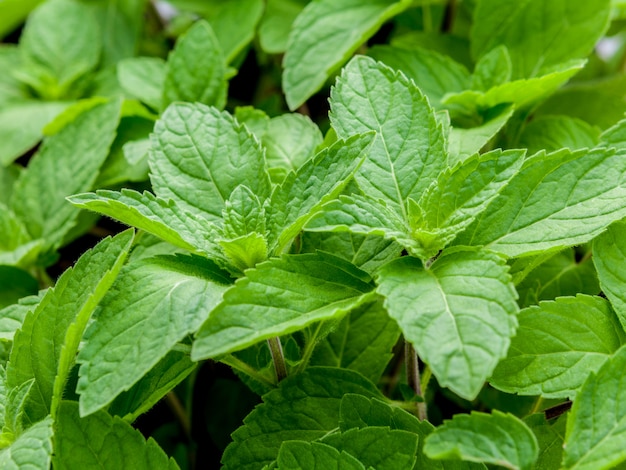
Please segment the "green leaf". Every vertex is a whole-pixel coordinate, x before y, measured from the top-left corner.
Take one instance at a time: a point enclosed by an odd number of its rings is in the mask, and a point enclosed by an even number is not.
[[[138,470],[166,469],[173,470],[179,468],[173,459],[168,457],[153,439],[146,440],[139,431],[133,429],[131,425],[116,417],[111,416],[105,412],[100,412],[92,416],[84,417],[79,416],[78,405],[74,402],[64,401],[55,426],[55,433],[54,437],[55,447],[53,463],[55,469],[64,470],[79,468],[130,468]]]
[[[410,432],[382,427],[351,428],[343,432],[330,434],[322,439],[321,442],[332,446],[341,452],[345,452],[355,457],[368,468],[374,468],[378,470],[392,470],[413,468],[418,441],[418,436]]]
[[[583,0],[554,0],[546,4],[541,0],[530,0],[523,2],[501,2],[497,0],[480,0],[474,13],[474,21],[471,33],[472,54],[476,59],[500,45],[506,46],[510,54],[513,79],[539,76],[544,71],[567,61],[586,57],[591,51],[608,26],[610,11],[610,0],[601,0],[592,4]]]
[[[520,420],[513,415],[494,410],[492,414],[473,412],[469,415],[457,415],[442,426],[436,429],[426,440],[424,451],[430,458],[447,459],[453,458],[478,462],[483,462],[503,466],[510,469],[531,470],[537,458],[539,449],[536,437],[530,429]]]
[[[331,146],[320,151],[314,158],[309,160],[296,171],[289,174],[280,186],[276,187],[271,196],[267,210],[270,250],[278,255],[283,252],[302,229],[322,208],[324,204],[337,197],[346,186],[350,177],[354,174],[371,148],[373,133],[368,133],[337,142]]]
[[[281,446],[278,455],[277,461],[278,469],[303,470],[366,470],[365,466],[355,458],[345,451],[341,452],[331,446],[318,442],[292,441],[286,441]]]
[[[272,118],[268,123],[267,129],[262,138],[262,143],[266,150],[266,158],[272,181],[281,183],[289,171],[295,171],[300,167],[310,158],[314,156],[316,148],[322,143],[323,137],[317,125],[306,116],[296,113],[285,114]]]
[[[488,110],[485,114],[483,123],[477,126],[469,128],[452,127],[448,136],[448,165],[453,166],[466,159],[479,151],[488,144],[491,139],[501,130],[514,113],[514,107],[507,105],[500,105]]]
[[[541,150],[551,152],[566,147],[572,150],[595,147],[599,139],[599,130],[579,119],[567,116],[541,116],[531,121],[524,129],[519,139],[519,145],[528,149],[529,156]]]
[[[24,62],[23,73],[33,79],[29,82],[45,97],[55,99],[65,95],[70,85],[82,76],[95,69],[99,62],[102,46],[98,25],[89,8],[78,2],[66,0],[53,0],[42,4],[29,17],[20,39],[20,49]]]
[[[448,244],[483,212],[490,202],[495,199],[518,171],[522,165],[525,152],[521,150],[495,151],[483,154],[476,154],[453,168],[443,171],[423,194],[416,206],[409,206],[411,220],[412,236],[427,249],[434,232],[437,236],[435,249],[429,250],[434,254]],[[413,208],[417,213],[411,214]]]
[[[553,423],[547,421],[543,413],[536,413],[525,418],[524,421],[530,428],[536,436],[539,446],[539,454],[534,468],[537,470],[550,470],[560,468],[563,452],[563,445],[565,433],[565,427],[567,419],[566,415],[561,417]]]
[[[9,363],[7,367],[7,385],[12,388],[16,388],[33,378],[36,380],[26,411],[32,422],[42,419],[50,412],[55,418],[57,409],[68,375],[74,363],[83,332],[94,310],[115,279],[129,251],[134,233],[130,230],[120,234],[113,238],[107,238],[81,256],[74,267],[65,271],[54,288],[49,289],[36,308],[27,314],[21,328],[15,335]]]
[[[493,386],[506,392],[524,395],[540,395],[546,398],[573,398],[589,374],[599,369],[602,365],[626,340],[626,335],[606,300],[599,297],[580,295],[574,297],[563,297],[551,302],[542,302],[537,306],[524,309],[518,314],[519,325],[516,336],[512,340],[507,357],[499,363],[490,380]]]
[[[0,264],[9,265],[26,266],[33,264],[40,250],[42,241],[33,241],[27,231],[22,221],[7,207],[0,202],[0,233],[4,234],[0,241]]]
[[[626,191],[621,183],[626,172],[626,160],[621,152],[617,153],[609,149],[601,148],[571,152],[565,149],[547,155],[540,153],[525,160],[523,167],[490,205],[465,232],[458,237],[455,243],[477,246],[481,245],[510,257],[526,256],[547,250],[554,250],[588,241],[598,235],[611,223],[626,216]]]
[[[441,100],[446,93],[461,92],[470,87],[470,75],[465,67],[447,56],[432,50],[416,47],[410,49],[391,46],[375,46],[368,51],[368,55],[394,69],[402,72],[417,85],[423,94],[427,96],[433,107],[439,108]]]
[[[385,297],[385,305],[390,316],[397,321],[407,340],[413,344],[418,354],[430,367],[441,386],[447,387],[460,396],[469,400],[474,399],[497,364],[506,354],[517,323],[515,315],[518,309],[515,301],[516,295],[503,260],[495,254],[484,251],[454,251],[439,257],[428,270],[415,258],[403,257],[380,268],[378,279],[378,292]]]
[[[162,359],[134,385],[127,391],[123,392],[115,398],[108,408],[110,414],[119,416],[128,422],[133,422],[142,414],[148,411],[168,393],[195,370],[198,364],[190,360],[188,354],[177,351],[171,351]]]
[[[80,115],[55,135],[47,138],[42,147],[30,162],[28,167],[20,176],[15,186],[10,208],[22,219],[32,238],[39,238],[45,234],[46,247],[55,248],[59,246],[65,235],[76,223],[79,210],[67,203],[64,197],[91,189],[100,167],[105,160],[116,133],[116,129],[119,121],[120,103],[114,101],[99,105]],[[52,181],[49,175],[55,175]]]
[[[586,256],[577,260],[576,248],[571,248],[560,252],[541,256],[549,258],[530,271],[526,277],[516,286],[520,299],[518,303],[523,307],[537,304],[540,300],[552,300],[558,297],[567,296],[574,296],[579,293],[592,295],[596,295],[601,290],[594,265],[597,255],[594,249],[594,257]],[[531,258],[521,258],[522,262]]]
[[[0,203],[6,205],[9,203],[12,193],[14,185],[23,169],[23,167],[19,165],[15,164],[11,164],[8,166],[4,167],[0,165]]]
[[[394,2],[390,0],[320,0],[309,3],[295,20],[290,35],[284,60],[283,85],[289,109],[294,110],[320,89],[329,77],[370,37],[388,20],[410,6],[411,2],[404,0]]]
[[[0,148],[0,165],[7,165],[12,162],[32,148],[43,138],[42,128],[52,120],[67,107],[67,103],[55,101],[43,102],[30,100],[26,101],[14,102],[2,106],[0,110],[0,140],[3,144]]]
[[[0,6],[0,37],[3,37],[12,31],[22,23],[29,13],[32,10],[44,0],[4,0]]]
[[[21,298],[27,296],[36,294],[38,290],[38,283],[36,279],[32,277],[29,273],[21,269],[11,266],[0,265],[0,309],[15,303]]]
[[[594,240],[593,247],[593,262],[597,270],[599,280],[602,291],[610,301],[617,314],[623,328],[626,328],[626,294],[623,289],[626,284],[626,274],[624,270],[626,259],[626,222],[621,221],[611,225],[606,231]]]
[[[503,45],[499,45],[490,51],[480,57],[475,66],[474,72],[471,78],[471,88],[477,90],[484,91],[510,81],[511,77],[511,67],[512,69],[511,59],[507,47]]]
[[[113,218],[128,225],[136,227],[154,235],[176,246],[199,253],[208,254],[214,252],[213,242],[208,236],[216,230],[211,223],[200,217],[195,217],[176,205],[173,201],[166,201],[155,196],[148,192],[140,193],[125,188],[120,192],[100,190],[95,193],[83,193],[66,198],[77,207],[88,209]]]
[[[166,71],[166,64],[161,58],[153,57],[134,57],[122,60],[117,66],[117,77],[121,86],[128,95],[141,101],[157,111],[163,109],[162,102]]]
[[[259,41],[262,49],[266,52],[272,54],[285,52],[288,42],[288,38],[293,22],[303,9],[309,0],[267,0],[264,13],[258,28]]]
[[[226,64],[219,44],[209,23],[201,19],[191,27],[184,35],[179,38],[175,47],[168,57],[166,66],[163,90],[163,108],[175,101],[197,102],[221,108],[225,106],[227,89],[226,74]]]
[[[225,202],[236,187],[243,184],[262,200],[268,197],[271,189],[265,166],[263,151],[258,142],[246,127],[236,122],[230,114],[200,104],[176,103],[169,106],[155,126],[149,159],[152,185],[157,196],[166,200],[171,199],[179,206],[195,215],[201,215],[210,220],[221,219]]]
[[[400,331],[394,320],[389,317],[383,307],[382,302],[376,301],[359,307],[350,312],[315,348],[310,364],[332,366],[355,370],[373,382],[377,382],[380,378],[393,355],[392,350],[399,338]]]
[[[229,198],[225,203],[225,208],[223,211],[223,221],[224,225],[222,229],[223,235],[228,238],[233,238],[254,233],[264,234],[266,222],[265,217],[265,212],[258,197],[246,186],[240,184],[231,194]]]
[[[38,294],[21,298],[18,302],[8,306],[0,310],[0,339],[11,341],[13,340],[14,333],[20,328],[28,312],[35,309],[45,294],[45,289]]]
[[[338,427],[341,398],[348,393],[360,394],[369,397],[383,398],[376,386],[354,371],[336,368],[312,367],[299,374],[288,377],[279,383],[278,388],[264,395],[262,405],[256,407],[254,411],[245,418],[243,426],[232,434],[233,441],[224,452],[222,462],[225,469],[249,470],[261,468],[276,459],[282,442],[294,440],[312,441],[318,439]]]
[[[24,432],[7,448],[0,450],[0,468],[8,470],[21,470],[26,468],[49,469],[53,452],[52,445],[53,431],[51,418],[48,417],[43,420],[35,424]]]
[[[589,470],[599,470],[615,468],[620,463],[626,460],[626,449],[623,445],[623,437],[626,430],[626,389],[623,385],[624,375],[626,368],[626,347],[621,347],[613,357],[608,359],[596,374],[592,373],[586,380],[573,405],[568,418],[564,446],[565,450],[562,464],[564,469]]]
[[[315,254],[287,255],[269,260],[246,272],[246,276],[236,282],[235,286],[225,293],[223,302],[213,311],[198,333],[192,349],[192,359],[199,360],[240,350],[266,339],[294,332],[318,321],[338,318],[367,300],[373,288],[370,276],[342,259],[320,252]]]
[[[109,294],[103,300],[96,320],[86,332],[86,344],[78,355],[77,362],[81,364],[77,391],[80,395],[80,407],[82,416],[92,413],[108,404],[124,390],[128,390],[159,362],[178,342],[197,329],[220,301],[231,280],[212,263],[199,257],[177,255],[173,256],[160,256],[135,262],[125,267]]]
[[[427,99],[413,83],[403,75],[367,57],[361,56],[355,58],[346,66],[331,93],[331,123],[340,138],[372,130],[376,131],[377,135],[369,155],[355,177],[363,192],[374,199],[382,199],[403,218],[407,218],[406,200],[409,196],[417,200],[423,192],[446,166],[445,144],[441,126],[437,121]]]

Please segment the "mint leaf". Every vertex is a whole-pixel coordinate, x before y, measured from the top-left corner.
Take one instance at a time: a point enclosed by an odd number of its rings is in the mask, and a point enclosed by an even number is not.
[[[34,263],[42,245],[42,240],[36,241],[32,240],[26,228],[20,219],[6,206],[0,202],[0,233],[4,234],[0,242],[0,263],[7,265],[27,266]]]
[[[625,389],[623,385],[623,376],[626,369],[626,347],[621,347],[612,358],[608,359],[596,374],[590,374],[577,396],[571,409],[567,423],[562,469],[593,470],[614,468],[626,459],[626,450],[622,444],[626,426]]]
[[[346,66],[331,93],[331,123],[340,138],[372,130],[376,131],[377,135],[368,157],[355,177],[362,191],[374,199],[382,199],[399,214],[407,218],[406,199],[411,196],[416,200],[446,166],[444,137],[428,101],[414,84],[402,74],[366,57],[356,57]]]
[[[480,0],[474,13],[474,21],[471,33],[471,46],[472,54],[476,59],[501,44],[508,48],[512,65],[512,75],[514,79],[538,76],[551,67],[573,59],[583,58],[589,54],[608,26],[610,13],[610,0],[602,0],[592,5],[582,0],[555,0],[547,4],[540,0],[531,0],[524,2],[504,3],[497,0]]]
[[[626,161],[621,154],[609,149],[600,148],[572,152],[565,149],[547,155],[540,153],[525,160],[523,167],[475,222],[457,238],[456,244],[483,245],[490,249],[511,257],[525,256],[547,250],[553,250],[590,241],[613,222],[626,216],[626,192],[620,183],[626,170]]]
[[[288,38],[293,22],[307,4],[309,0],[267,0],[264,13],[258,28],[258,35],[261,48],[266,52],[271,54],[278,53],[283,53],[287,48]]]
[[[394,2],[387,0],[320,0],[307,5],[295,20],[289,38],[284,60],[283,85],[288,105],[291,110],[295,109],[322,87],[325,82],[356,50],[363,43],[377,31],[382,24],[410,6],[410,2],[405,0]]]
[[[9,362],[7,368],[7,385],[11,388],[16,388],[34,378],[35,382],[26,410],[30,420],[34,422],[44,418],[50,411],[55,418],[59,401],[71,368],[74,364],[75,358],[83,331],[94,309],[112,284],[124,261],[132,241],[133,233],[129,230],[118,235],[114,238],[107,238],[91,250],[82,255],[74,267],[67,270],[59,279],[55,287],[48,290],[37,307],[26,315],[22,327],[15,335]]]
[[[166,200],[171,199],[182,208],[191,213],[201,215],[212,221],[221,219],[225,202],[236,187],[243,184],[250,188],[262,201],[270,195],[270,183],[266,171],[262,148],[252,134],[229,114],[200,104],[174,103],[164,113],[161,119],[156,123],[152,139],[152,150],[149,157],[152,185],[157,196]]]
[[[324,204],[337,197],[347,184],[349,179],[355,172],[371,149],[373,134],[369,134],[354,136],[344,141],[339,141],[318,153],[314,158],[309,160],[296,171],[289,174],[282,183],[272,193],[267,210],[267,215],[269,234],[269,246],[273,253],[280,254],[286,249],[311,218],[321,211]]]
[[[199,327],[220,300],[230,281],[213,263],[198,257],[177,255],[173,256],[161,256],[129,264],[121,273],[118,280],[102,303],[97,317],[86,333],[86,344],[78,355],[77,362],[81,364],[77,391],[80,395],[81,415],[85,416],[105,406],[123,391],[128,389],[153,367],[180,341]]]
[[[286,441],[281,446],[278,454],[277,463],[279,469],[304,470],[366,470],[365,466],[355,458],[345,451],[341,452],[331,446],[318,442],[294,441]]]
[[[310,364],[315,365],[334,366],[357,371],[370,380],[377,382],[383,373],[385,368],[392,357],[392,350],[399,338],[400,331],[394,320],[389,317],[383,307],[382,302],[377,301],[358,307],[345,316],[337,326],[315,348]]]
[[[33,295],[21,298],[19,301],[0,310],[0,339],[12,341],[14,334],[21,326],[27,313],[35,309],[45,294],[45,289],[37,295]]]
[[[79,194],[66,198],[77,207],[88,209],[113,218],[128,225],[133,226],[152,234],[176,246],[192,251],[205,254],[214,253],[214,242],[208,239],[210,234],[215,231],[213,225],[204,219],[194,217],[171,201],[166,201],[155,196],[148,192],[141,193],[123,188],[121,192],[102,190],[92,193]]]
[[[523,422],[510,413],[504,413],[494,410],[492,414],[473,412],[469,415],[456,415],[453,419],[446,422],[427,437],[424,449],[425,453],[431,458],[448,459],[452,458],[500,465],[510,469],[531,470],[537,458],[539,449],[535,435]]]
[[[448,56],[439,53],[433,50],[416,47],[410,49],[406,48],[390,46],[380,46],[376,45],[368,51],[368,55],[394,69],[401,71],[419,87],[423,94],[427,96],[433,107],[439,108],[444,94],[462,91],[470,88],[470,75],[466,68]]]
[[[163,108],[175,101],[197,102],[223,108],[226,102],[227,84],[225,76],[226,72],[226,64],[219,44],[209,23],[204,20],[200,20],[191,27],[184,35],[179,38],[175,47],[168,57],[163,87]]]
[[[512,340],[507,357],[497,365],[490,381],[495,387],[510,393],[516,393],[524,395],[540,395],[547,398],[573,398],[591,371],[597,371],[601,366],[626,340],[626,335],[606,300],[598,297],[579,295],[575,297],[562,297],[552,302],[542,302],[537,306],[524,309],[518,314],[519,325],[516,336]]]
[[[382,427],[351,428],[343,432],[330,434],[322,439],[321,442],[332,446],[341,452],[345,452],[355,457],[368,468],[374,468],[378,470],[395,470],[403,468],[412,468],[415,462],[415,455],[417,450],[418,436],[410,432]]]
[[[222,231],[225,237],[234,238],[255,232],[260,234],[264,234],[266,221],[265,212],[258,197],[246,186],[240,184],[231,194],[229,198],[225,203],[225,208],[223,211],[223,221],[224,225]]]
[[[243,349],[265,339],[291,333],[315,322],[337,318],[364,302],[373,288],[369,275],[341,259],[331,255],[320,252],[316,254],[284,255],[278,259],[274,258],[246,272],[246,276],[237,281],[235,285],[225,293],[223,302],[214,310],[198,332],[192,350],[192,359],[196,360],[213,357]]]
[[[378,274],[378,292],[385,297],[385,305],[390,316],[397,321],[406,339],[413,344],[418,354],[429,366],[440,384],[467,399],[474,399],[497,364],[505,355],[515,330],[517,307],[515,303],[516,294],[510,282],[508,269],[501,258],[492,253],[484,251],[453,251],[440,257],[427,270],[419,260],[409,257],[403,257],[382,267]]]
[[[564,147],[574,150],[578,149],[595,147],[598,143],[599,137],[599,130],[579,119],[567,116],[541,116],[531,121],[524,129],[519,139],[519,145],[528,149],[529,156],[541,150],[548,152],[556,151]]]
[[[30,162],[28,167],[20,176],[16,183],[11,201],[11,208],[21,218],[32,238],[40,238],[45,234],[46,247],[54,249],[60,245],[65,235],[75,225],[78,215],[78,209],[68,204],[64,197],[91,189],[100,168],[107,156],[116,133],[116,129],[119,121],[120,102],[114,101],[98,105],[81,114],[56,134],[46,139],[42,147]],[[54,175],[54,183],[50,179],[50,175]]]
[[[523,165],[524,150],[494,151],[483,154],[476,154],[455,167],[444,171],[438,177],[422,195],[416,206],[409,206],[411,220],[412,236],[419,241],[424,237],[423,246],[427,248],[433,233],[437,235],[437,249],[442,249],[448,244],[484,210],[499,194]],[[416,214],[411,214],[412,210],[417,210]]]
[[[99,27],[89,8],[79,2],[64,0],[55,0],[43,4],[30,15],[20,39],[20,49],[24,63],[21,78],[28,81],[44,98],[55,99],[65,96],[71,84],[82,76],[95,69],[99,61],[102,48],[102,40],[99,34]]]
[[[567,419],[567,415],[562,416],[554,422],[547,421],[544,413],[538,413],[530,415],[523,420],[530,428],[536,436],[539,446],[539,455],[534,467],[538,470],[548,470],[556,468],[560,468],[563,452],[563,444],[565,433],[565,427]]]
[[[599,280],[602,291],[610,301],[621,323],[622,327],[626,328],[626,296],[624,292],[624,282],[623,264],[626,260],[626,247],[625,243],[626,223],[622,222],[618,222],[613,224],[602,234],[594,240],[593,247],[593,262],[597,270]]]
[[[276,460],[282,441],[301,440],[312,441],[318,439],[338,427],[341,398],[348,393],[360,394],[369,397],[383,398],[376,386],[355,372],[336,368],[312,367],[299,374],[288,377],[280,382],[278,388],[263,396],[263,404],[258,406],[244,421],[245,424],[232,434],[233,442],[227,447],[222,460],[225,469],[250,470],[259,468]]]
[[[30,467],[43,469],[51,467],[50,466],[53,451],[52,446],[53,431],[52,426],[52,419],[48,417],[43,420],[35,424],[24,432],[7,448],[0,450],[0,467],[9,470],[19,470]]]
[[[511,77],[511,71],[512,67],[511,60],[507,47],[503,45],[499,45],[490,51],[480,57],[475,66],[474,72],[471,78],[471,88],[477,90],[485,91],[502,84],[510,81]]]
[[[162,100],[166,71],[166,64],[161,58],[153,57],[134,57],[121,60],[117,66],[117,75],[120,85],[127,94],[134,98],[138,99],[149,106],[154,110],[159,111],[163,108],[162,104]]]
[[[266,149],[266,158],[272,181],[281,183],[289,171],[295,171],[300,167],[310,158],[314,156],[316,149],[323,141],[322,135],[316,124],[309,118],[296,112],[291,114],[284,114],[273,118],[268,122],[267,129],[260,139]]]
[[[153,439],[146,440],[139,431],[133,429],[131,425],[116,417],[112,417],[105,412],[100,412],[90,417],[79,417],[78,406],[75,402],[64,401],[61,407],[61,411],[55,423],[55,450],[53,460],[54,468],[62,470],[80,467],[91,468],[131,468],[139,470],[144,469],[149,470],[157,468],[174,470],[179,468],[173,459],[168,457]]]

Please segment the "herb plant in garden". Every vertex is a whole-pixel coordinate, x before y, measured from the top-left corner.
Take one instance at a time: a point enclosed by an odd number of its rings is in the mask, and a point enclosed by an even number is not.
[[[294,0],[172,1],[164,14],[163,2],[49,1],[0,3],[0,32],[16,44],[0,47],[0,63],[10,72],[0,78],[0,135],[12,135],[0,148],[0,320],[0,468],[79,468],[374,469],[611,469],[625,466],[626,392],[626,118],[624,6],[621,1],[379,0]],[[21,119],[29,120],[23,134],[14,134]]]

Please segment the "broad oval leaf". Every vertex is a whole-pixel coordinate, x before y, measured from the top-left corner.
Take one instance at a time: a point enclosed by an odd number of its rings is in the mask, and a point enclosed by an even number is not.
[[[478,462],[483,462],[502,466],[514,470],[531,470],[538,456],[539,448],[535,435],[523,422],[510,413],[504,413],[494,410],[492,414],[473,412],[469,415],[458,414],[451,420],[447,421],[426,438],[424,451],[431,458],[445,459],[454,458]]]
[[[176,343],[198,328],[217,304],[230,283],[230,279],[211,262],[199,257],[179,255],[175,256],[158,256],[130,264],[122,271],[118,280],[102,303],[97,317],[86,333],[86,342],[76,361],[81,364],[77,391],[80,395],[81,416],[88,415],[110,403],[115,397],[138,381],[168,353]]]
[[[423,192],[447,165],[443,132],[426,97],[406,76],[368,57],[358,55],[345,67],[331,92],[331,123],[340,138],[373,130],[377,135],[367,158],[355,176],[356,180],[363,192],[374,199],[382,199],[403,218],[407,219],[406,201],[410,196],[417,201]]]
[[[438,382],[464,398],[471,400],[477,396],[485,381],[490,376],[500,359],[505,356],[517,324],[515,315],[518,310],[515,291],[511,283],[508,268],[501,257],[486,251],[453,251],[438,258],[429,269],[425,269],[421,261],[411,257],[403,257],[382,267],[378,275],[378,292],[385,297],[385,305],[390,316],[397,321],[407,340],[413,344],[418,354],[430,367]]]
[[[519,324],[516,336],[512,340],[507,357],[499,363],[490,381],[497,388],[510,393],[517,393],[523,395],[540,395],[547,398],[573,398],[589,374],[598,370],[601,366],[626,340],[626,336],[618,320],[605,299],[583,295],[575,297],[562,297],[550,302],[542,302],[538,305],[524,309],[518,315]]]
[[[155,195],[166,200],[170,199],[190,213],[201,215],[210,220],[220,219],[227,199],[236,187],[244,183],[261,201],[268,197],[271,189],[263,152],[258,140],[229,114],[198,103],[175,103],[170,105],[156,124],[152,139],[152,150],[149,154],[149,162]]]
[[[569,470],[606,470],[614,468],[620,463],[626,461],[626,447],[624,447],[624,436],[626,432],[626,388],[624,384],[626,369],[626,347],[621,347],[612,358],[608,359],[596,374],[592,373],[587,379],[574,402],[567,421],[562,468]]]
[[[367,300],[373,288],[370,276],[344,260],[329,254],[319,252],[314,254],[288,255],[271,259],[246,272],[246,276],[238,280],[235,285],[225,293],[223,302],[214,310],[198,332],[192,351],[192,359],[197,360],[213,357],[243,349],[263,340],[297,331],[315,322],[339,317]]]
[[[374,34],[383,23],[410,6],[411,2],[407,0],[394,1],[390,0],[319,0],[309,3],[297,17],[290,33],[284,61],[283,84],[289,109],[294,110],[320,89],[333,72],[339,68],[361,44]]]

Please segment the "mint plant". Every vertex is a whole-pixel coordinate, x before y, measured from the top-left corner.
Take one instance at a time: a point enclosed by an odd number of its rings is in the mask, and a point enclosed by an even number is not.
[[[626,140],[623,21],[626,14],[620,2],[544,1],[273,0],[197,1],[145,2],[51,0],[0,4],[0,34],[8,33],[0,58],[8,72],[0,78],[0,135],[10,135],[0,150],[0,468],[202,468],[220,465],[226,469],[610,469],[624,466],[626,299],[623,267],[626,262]]]

